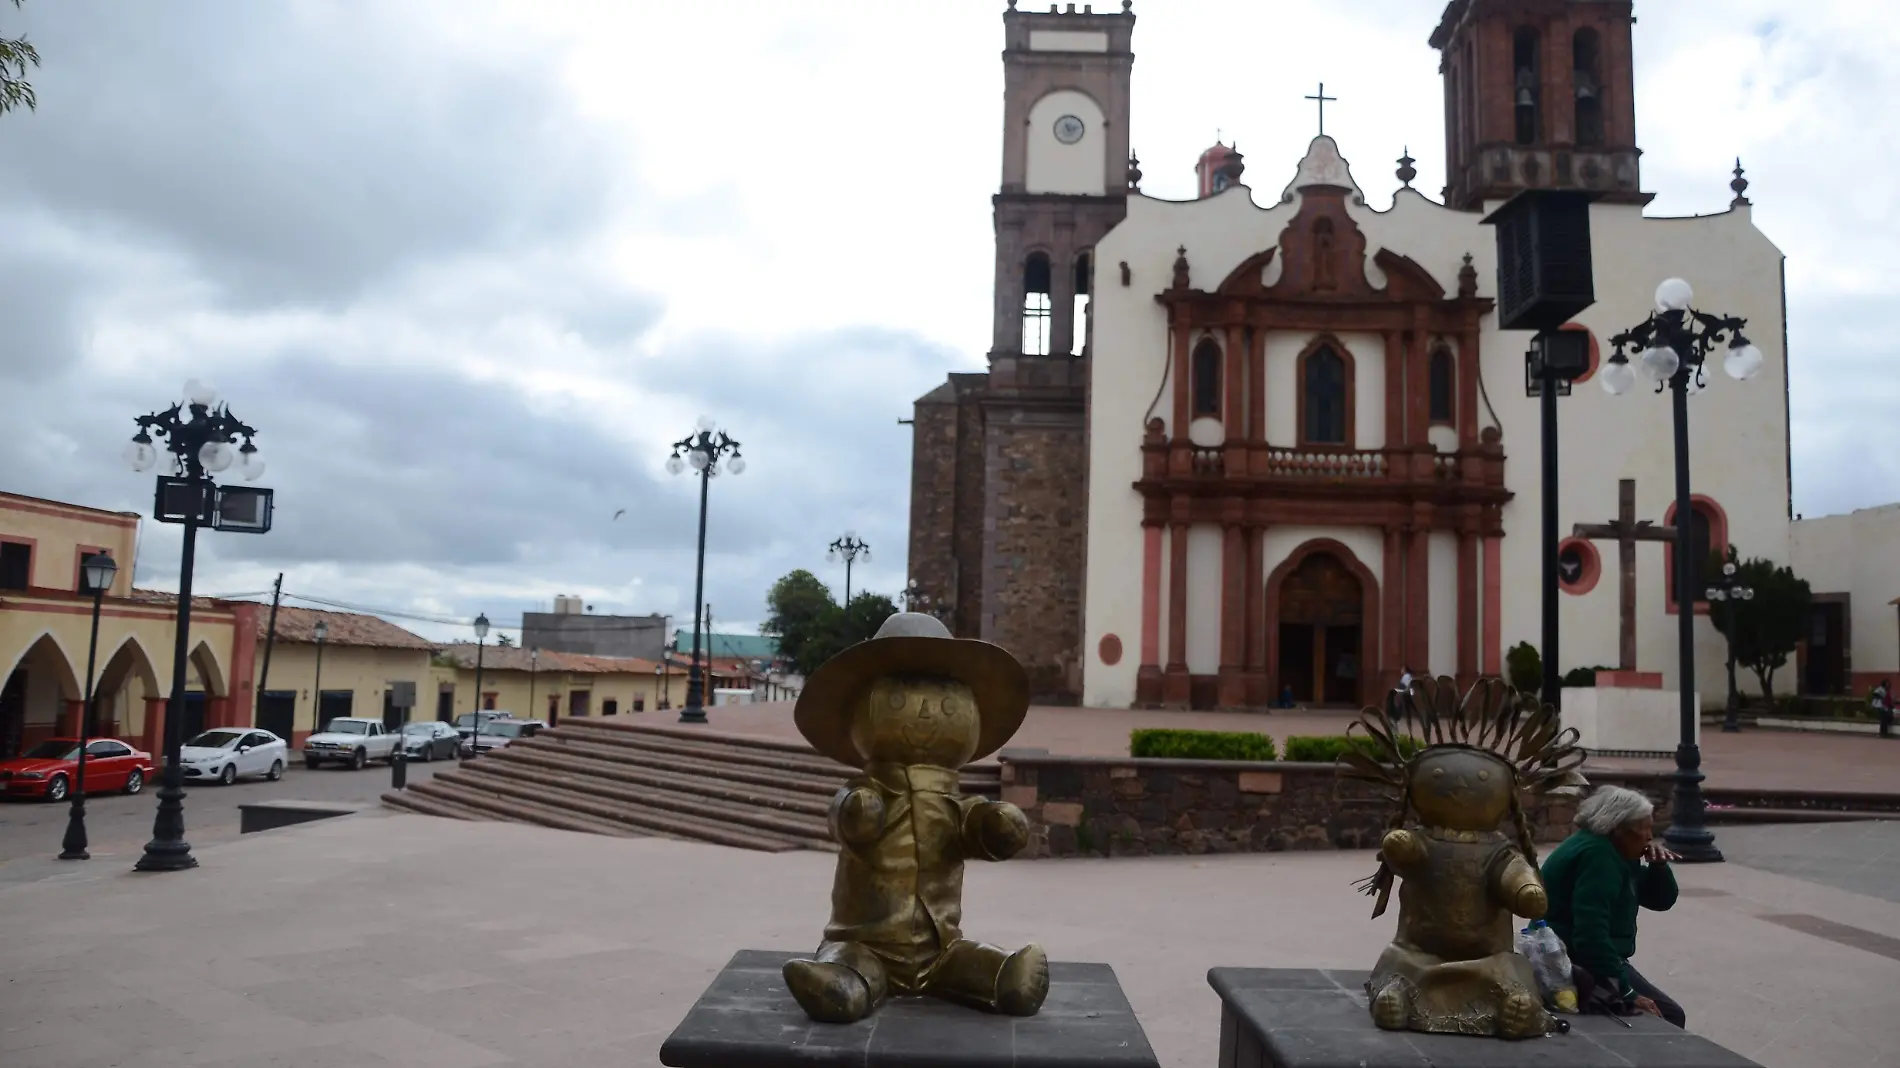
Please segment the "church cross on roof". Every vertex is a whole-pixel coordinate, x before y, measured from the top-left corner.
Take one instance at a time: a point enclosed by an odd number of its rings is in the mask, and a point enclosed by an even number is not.
[[[1308,95],[1303,99],[1317,101],[1318,106],[1319,136],[1325,136],[1324,125],[1324,107],[1326,102],[1336,102],[1338,98],[1325,95],[1324,84],[1322,80],[1319,84],[1317,95]]]

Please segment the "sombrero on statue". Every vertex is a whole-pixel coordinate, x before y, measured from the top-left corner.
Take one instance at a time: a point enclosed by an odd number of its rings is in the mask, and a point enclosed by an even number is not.
[[[874,637],[835,654],[810,675],[795,705],[794,720],[801,734],[819,752],[851,767],[863,762],[849,735],[856,704],[876,679],[895,674],[935,675],[954,679],[972,689],[979,719],[979,738],[972,762],[996,751],[1019,729],[1028,708],[1028,681],[1024,668],[1011,653],[987,641],[954,638],[939,619],[924,613],[896,613],[885,620]]]

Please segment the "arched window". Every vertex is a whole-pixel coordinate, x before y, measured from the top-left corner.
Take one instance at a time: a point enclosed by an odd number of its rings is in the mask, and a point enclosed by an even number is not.
[[[1049,355],[1051,340],[1051,268],[1049,258],[1040,251],[1029,255],[1024,268],[1024,289],[1022,351],[1024,355]]]
[[[1538,29],[1526,27],[1518,30],[1514,37],[1514,111],[1516,123],[1516,141],[1520,144],[1533,144],[1539,142],[1541,127],[1540,107],[1541,93],[1541,37]]]
[[[1727,549],[1726,518],[1712,501],[1698,496],[1692,502],[1691,513],[1686,524],[1679,523],[1673,503],[1665,513],[1664,524],[1679,526],[1680,541],[1665,544],[1665,574],[1668,585],[1665,596],[1666,608],[1672,612],[1677,610],[1677,568],[1685,565],[1691,568],[1690,581],[1696,605],[1706,608],[1706,588],[1713,554]],[[1687,531],[1680,531],[1685,524]]]
[[[1573,81],[1575,89],[1575,123],[1577,144],[1581,146],[1600,146],[1605,139],[1600,52],[1600,37],[1594,28],[1582,28],[1573,37]]]
[[[1219,417],[1221,413],[1222,387],[1222,366],[1223,354],[1219,346],[1210,338],[1201,341],[1194,351],[1192,359],[1192,412],[1195,417]]]
[[[1454,421],[1455,362],[1451,353],[1442,347],[1432,352],[1429,359],[1429,420],[1433,423],[1450,423]]]
[[[1085,251],[1077,256],[1074,262],[1074,282],[1072,355],[1083,356],[1087,350],[1089,327],[1089,311],[1091,294],[1092,260],[1090,253]]]
[[[1303,422],[1301,438],[1302,445],[1348,445],[1348,411],[1349,395],[1346,362],[1329,345],[1321,345],[1306,356],[1302,372],[1303,400]]]

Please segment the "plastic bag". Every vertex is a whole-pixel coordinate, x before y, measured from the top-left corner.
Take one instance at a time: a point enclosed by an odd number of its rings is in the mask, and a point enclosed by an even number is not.
[[[1544,920],[1534,921],[1516,935],[1515,950],[1531,962],[1543,998],[1559,1012],[1578,1013],[1578,998],[1573,979],[1571,963],[1561,940]]]

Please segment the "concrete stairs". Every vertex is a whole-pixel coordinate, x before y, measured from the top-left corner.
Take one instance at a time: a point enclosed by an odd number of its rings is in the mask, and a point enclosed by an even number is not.
[[[765,851],[808,849],[835,851],[825,819],[830,799],[853,771],[799,743],[720,733],[689,727],[596,719],[572,720],[382,797],[385,805],[407,811],[458,819],[511,821],[613,836],[665,836]],[[991,763],[964,768],[963,792],[995,799],[1001,794],[1000,769]]]

